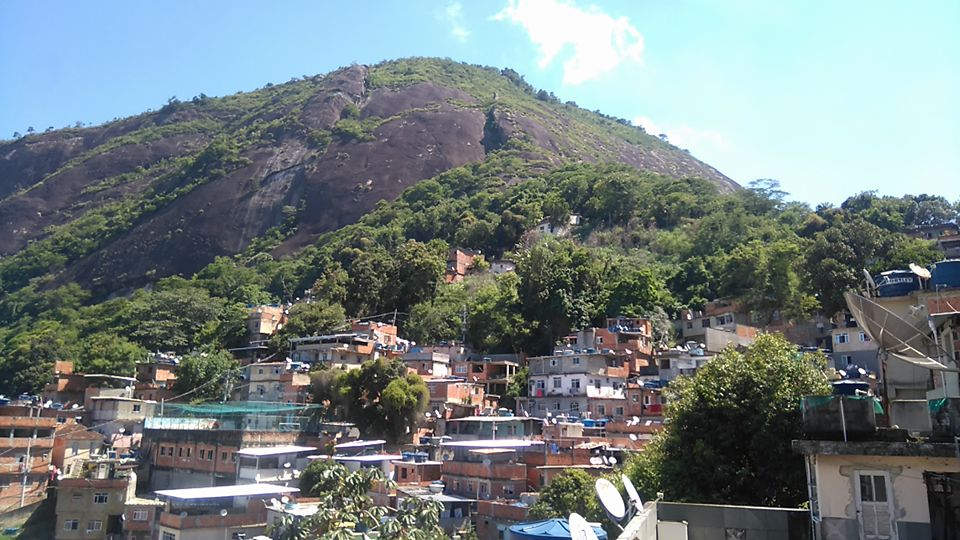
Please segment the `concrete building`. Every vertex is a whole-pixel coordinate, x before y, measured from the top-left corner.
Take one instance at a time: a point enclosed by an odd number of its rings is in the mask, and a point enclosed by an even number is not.
[[[831,366],[838,370],[845,370],[849,371],[848,366],[853,369],[862,368],[869,372],[879,374],[882,370],[879,359],[878,345],[873,341],[867,333],[862,330],[852,318],[846,318],[841,324],[831,330],[831,343],[832,351],[830,355]]]
[[[805,456],[810,496],[810,514],[817,540],[891,538],[900,540],[953,538],[960,529],[960,496],[956,486],[960,485],[960,458],[956,450],[956,437],[960,436],[959,424],[936,423],[946,429],[922,434],[919,439],[910,437],[905,429],[878,428],[873,398],[859,399],[851,397],[834,396],[827,398],[807,398],[804,402],[804,427],[809,439],[794,441],[794,449]],[[952,399],[936,403],[930,415],[960,418],[960,400]]]
[[[125,503],[134,497],[136,490],[136,461],[102,458],[95,458],[77,465],[70,475],[59,480],[56,510],[56,540],[92,539],[97,540],[119,540],[123,538]]]
[[[54,444],[51,456],[51,464],[66,475],[72,474],[78,464],[85,462],[103,453],[105,438],[102,434],[75,423],[69,424],[59,424],[55,433]]]
[[[137,399],[160,402],[167,401],[176,396],[174,388],[176,381],[176,375],[179,365],[180,358],[173,354],[158,353],[153,355],[145,361],[137,364],[136,378],[133,397]]]
[[[461,248],[451,248],[448,253],[447,265],[445,275],[445,283],[454,283],[461,282],[464,278],[476,264],[476,260],[480,253],[473,250]]]
[[[486,416],[472,416],[460,418],[453,418],[439,421],[441,426],[438,430],[439,435],[450,437],[454,441],[501,439],[530,439],[542,433],[542,420],[538,418],[532,418],[520,416],[501,416],[490,415]]]
[[[291,357],[294,362],[310,364],[322,363],[334,368],[347,369],[357,369],[365,362],[382,358],[387,360],[401,357],[409,350],[409,342],[398,337],[396,325],[375,322],[357,322],[352,325],[349,332],[335,334],[294,338],[290,340],[292,350]]]
[[[451,375],[450,368],[450,360],[449,355],[443,353],[431,351],[426,351],[415,348],[403,355],[403,360],[410,369],[415,370],[418,375],[425,378],[445,378]]]
[[[249,484],[199,488],[157,491],[156,494],[165,504],[156,528],[159,540],[199,540],[241,538],[251,539],[266,532],[267,526],[267,505],[270,500],[297,496],[298,488],[255,483]]]
[[[240,449],[237,453],[239,457],[237,472],[237,484],[254,483],[269,483],[294,487],[298,487],[300,474],[306,467],[309,462],[307,455],[316,452],[317,448],[310,446],[284,445],[280,446],[253,447]]]
[[[165,503],[157,499],[134,497],[128,497],[124,505],[124,521],[123,525],[124,535],[124,540],[158,540],[155,525],[159,520]]]
[[[706,303],[703,310],[681,310],[681,334],[684,341],[691,340],[704,341],[700,337],[705,335],[708,328],[734,330],[738,326],[751,326],[753,322],[751,315],[739,302],[727,299],[719,299]],[[754,327],[753,332],[755,337],[756,330]]]
[[[58,424],[56,417],[41,417],[39,408],[29,408],[26,417],[15,408],[3,408],[0,412],[0,513],[9,511],[41,502],[45,498],[50,472],[51,456],[55,441],[55,429]]]
[[[287,311],[284,306],[276,305],[259,305],[251,308],[248,314],[247,325],[248,337],[251,342],[255,342],[267,340],[283,326],[287,320]]]
[[[462,378],[483,385],[485,393],[493,395],[498,398],[504,395],[509,384],[521,365],[523,359],[522,355],[512,354],[500,354],[482,355],[471,353],[464,358],[452,362],[453,376]]]
[[[429,379],[425,381],[430,394],[428,410],[433,411],[439,411],[443,417],[445,409],[460,407],[472,414],[476,414],[486,408],[492,408],[496,405],[487,401],[483,384],[475,382],[469,382],[460,378],[452,377],[450,378],[439,378]]]
[[[623,362],[623,358],[613,353],[590,348],[581,350],[571,349],[558,350],[550,356],[528,358],[529,396],[521,405],[529,415],[540,417],[566,415],[577,417],[586,416],[601,418],[611,415],[624,415],[626,407],[625,390],[629,369]]]
[[[243,368],[245,382],[235,393],[235,399],[239,401],[260,402],[298,403],[304,403],[309,392],[310,380],[308,373],[300,369],[295,369],[289,362],[263,362],[249,364]]]
[[[99,395],[90,398],[91,408],[87,411],[88,425],[95,426],[95,430],[109,438],[122,434],[129,436],[142,433],[142,426],[145,419],[154,416],[158,404],[153,401],[146,401],[120,395]]]

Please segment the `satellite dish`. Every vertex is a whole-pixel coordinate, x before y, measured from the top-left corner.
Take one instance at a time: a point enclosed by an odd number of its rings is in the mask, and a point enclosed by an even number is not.
[[[847,376],[847,372],[844,370],[838,370],[838,372],[840,375],[840,376],[845,378]]]
[[[557,418],[552,418],[551,420],[552,424],[556,425],[558,422]]]
[[[284,496],[281,497],[281,502],[284,504],[286,504],[290,502],[290,498],[289,497],[284,495]]]
[[[568,520],[571,538],[573,540],[599,540],[591,525],[580,515],[576,513],[571,513]]]
[[[289,462],[285,462],[283,465],[284,468],[289,469],[291,467],[291,463]]]
[[[618,462],[617,458],[613,456],[610,456],[608,461],[611,466],[616,465]]]
[[[188,514],[187,513],[186,511],[182,511],[179,513],[179,517],[182,518],[186,518]]]
[[[590,463],[593,465],[598,465],[602,464],[602,460],[598,457],[595,456],[590,458]]]
[[[640,422],[640,418],[636,416],[634,416],[633,415],[632,420],[634,424],[639,424]]]
[[[602,478],[595,481],[595,489],[602,505],[612,520],[619,523],[627,514],[626,506],[617,488],[607,479]]]
[[[637,442],[638,438],[636,434],[631,433],[629,436],[630,440],[635,442],[636,440]]]
[[[633,503],[637,510],[642,510],[643,504],[642,500],[637,491],[634,485],[628,476],[622,473],[621,479],[629,500]]]
[[[872,291],[877,289],[877,285],[874,279],[868,270],[862,269],[863,274],[865,278],[868,289]]]
[[[940,358],[950,357],[935,340],[930,337],[931,332],[928,326],[928,318],[918,316],[912,322],[885,308],[872,300],[851,292],[845,292],[844,297],[848,307],[855,319],[867,335],[884,351],[894,357],[919,367],[937,371],[958,371],[928,356],[929,351],[935,351]]]
[[[858,371],[861,376],[863,376],[867,374],[867,371],[863,368],[858,368]]]
[[[915,274],[919,277],[923,279],[931,279],[931,274],[929,270],[914,263],[909,263],[909,269]]]
[[[220,516],[222,517],[226,517],[228,514],[228,510],[226,509],[221,509],[219,513]]]
[[[276,506],[280,504],[280,502],[279,500],[275,498],[271,498],[270,501],[270,502],[272,506]]]

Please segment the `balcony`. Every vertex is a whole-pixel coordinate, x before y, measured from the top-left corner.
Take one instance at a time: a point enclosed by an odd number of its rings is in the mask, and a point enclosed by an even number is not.
[[[28,448],[41,449],[41,448],[52,449],[54,445],[54,441],[53,437],[45,438],[15,437],[14,438],[2,437],[0,440],[0,450],[13,449],[24,449]]]

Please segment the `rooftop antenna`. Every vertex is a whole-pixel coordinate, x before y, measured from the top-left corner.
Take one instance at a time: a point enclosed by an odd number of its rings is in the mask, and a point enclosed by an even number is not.
[[[590,524],[582,516],[577,513],[571,513],[568,520],[571,538],[573,540],[598,540],[598,537]]]
[[[607,479],[601,478],[595,481],[595,489],[601,503],[610,519],[615,522],[622,531],[623,527],[618,523],[628,516],[627,508],[617,488]]]

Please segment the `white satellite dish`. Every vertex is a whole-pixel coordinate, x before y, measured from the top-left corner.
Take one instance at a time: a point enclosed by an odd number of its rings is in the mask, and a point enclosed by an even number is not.
[[[602,505],[612,520],[618,522],[625,518],[627,514],[626,506],[617,488],[607,479],[601,478],[595,481],[595,489]]]
[[[637,510],[642,510],[643,506],[643,502],[630,478],[626,475],[622,473],[621,478],[629,500],[631,501]]]
[[[179,517],[182,518],[186,518],[188,515],[186,511],[182,511],[179,513]]]
[[[617,458],[613,456],[610,456],[608,461],[611,466],[616,465],[618,462]]]
[[[228,514],[228,510],[226,509],[221,509],[219,513],[220,516],[222,517],[226,517]]]
[[[576,513],[573,513],[569,516],[568,521],[571,537],[572,540],[599,540],[591,525],[580,515]]]
[[[279,500],[275,498],[271,498],[270,501],[270,502],[272,506],[276,506],[280,504],[280,502]]]
[[[281,498],[281,502],[284,504],[286,504],[290,502],[290,498],[287,496],[282,496]]]
[[[598,457],[595,456],[590,458],[590,463],[593,465],[600,465],[602,464],[602,460]]]
[[[640,419],[639,417],[633,415],[632,420],[634,424],[639,424],[641,420]]]
[[[914,274],[923,279],[931,279],[931,274],[929,270],[914,263],[910,263],[909,268]]]
[[[630,440],[635,442],[636,440],[637,442],[638,438],[636,434],[631,433],[629,436]]]
[[[867,374],[867,371],[863,368],[858,368],[858,371],[861,376],[863,376]]]
[[[868,270],[862,268],[862,271],[866,281],[868,289],[871,291],[877,290],[877,285],[874,279]]]
[[[287,469],[291,468],[291,463],[289,462],[285,462],[283,465],[283,467]]]

